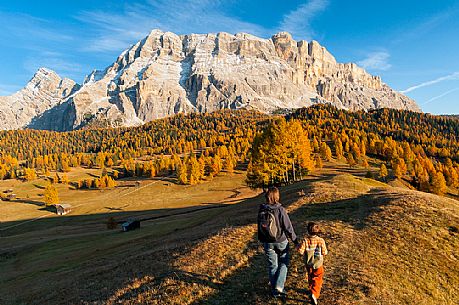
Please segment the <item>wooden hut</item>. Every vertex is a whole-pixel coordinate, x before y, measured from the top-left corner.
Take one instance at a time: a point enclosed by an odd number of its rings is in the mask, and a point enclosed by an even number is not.
[[[122,230],[125,232],[133,230],[140,228],[140,221],[138,220],[128,220],[122,224]]]
[[[16,194],[13,193],[13,189],[9,188],[11,189],[4,190],[1,194],[1,200],[7,201],[14,200],[16,198]]]
[[[16,198],[16,194],[12,193],[8,193],[5,197],[5,200],[8,201],[14,200]]]
[[[63,215],[68,214],[71,210],[71,205],[69,204],[55,204],[56,209],[56,213],[59,215]]]

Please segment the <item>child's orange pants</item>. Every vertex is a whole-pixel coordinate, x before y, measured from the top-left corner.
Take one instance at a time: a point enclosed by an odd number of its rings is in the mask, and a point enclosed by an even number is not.
[[[323,282],[323,278],[324,270],[323,266],[322,266],[317,269],[313,269],[312,267],[307,267],[308,279],[309,288],[316,298],[319,298],[321,289]]]

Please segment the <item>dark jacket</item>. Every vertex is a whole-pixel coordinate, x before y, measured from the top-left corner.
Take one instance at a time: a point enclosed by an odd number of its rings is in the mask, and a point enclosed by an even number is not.
[[[283,242],[289,238],[296,244],[297,242],[297,237],[289,217],[285,209],[281,204],[272,205],[264,204],[260,204],[260,210],[269,209],[273,210],[278,226],[282,231],[282,233],[278,239],[273,242],[277,243]],[[273,241],[267,241],[263,235],[258,232],[258,238],[260,242],[271,242]]]

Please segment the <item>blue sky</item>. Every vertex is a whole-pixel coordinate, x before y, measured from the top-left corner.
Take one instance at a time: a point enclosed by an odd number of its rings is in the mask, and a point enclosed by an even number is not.
[[[0,74],[0,95],[10,94],[24,86],[38,68],[42,66],[53,69],[61,75],[81,83],[85,75],[95,68],[102,69],[111,64],[120,53],[155,28],[180,34],[227,31],[231,33],[246,32],[267,38],[279,31],[290,31],[295,39],[317,40],[323,45],[341,62],[357,62],[371,73],[378,75],[392,87],[415,99],[425,112],[459,114],[459,0],[430,1],[392,0],[380,1],[296,0],[286,1],[200,0],[176,0],[110,1],[104,0],[52,1],[4,1],[0,2],[0,56],[2,60]]]

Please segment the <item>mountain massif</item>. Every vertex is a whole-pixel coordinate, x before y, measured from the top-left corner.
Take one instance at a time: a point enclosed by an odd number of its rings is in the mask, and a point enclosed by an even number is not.
[[[39,70],[25,88],[10,96],[0,98],[0,129],[14,129],[29,128],[65,131],[87,127],[136,126],[155,119],[169,116],[181,112],[209,112],[226,108],[234,109],[247,108],[269,113],[281,109],[298,108],[318,103],[331,103],[339,108],[351,110],[393,108],[420,111],[416,103],[383,83],[379,77],[371,75],[353,63],[339,64],[332,55],[316,41],[295,41],[289,33],[281,32],[266,40],[246,33],[232,35],[227,33],[178,35],[153,29],[149,35],[122,53],[113,64],[102,71],[96,70],[87,76],[81,86],[71,80],[59,77],[55,72],[43,68]]]

